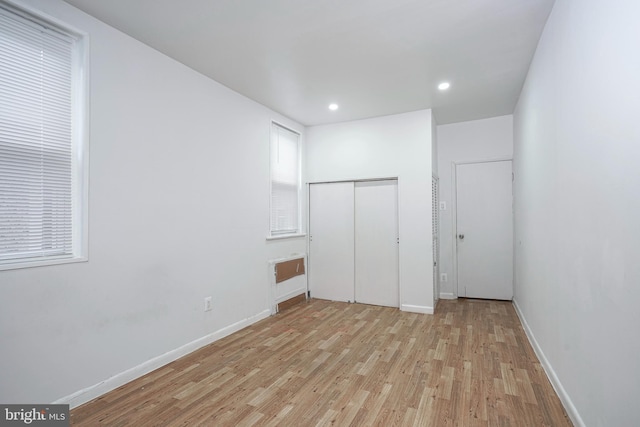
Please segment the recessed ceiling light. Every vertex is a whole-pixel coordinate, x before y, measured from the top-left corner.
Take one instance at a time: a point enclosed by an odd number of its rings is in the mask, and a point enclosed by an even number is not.
[[[449,89],[450,85],[450,83],[448,82],[443,82],[438,85],[438,89],[442,91]]]
[[[340,107],[337,104],[333,103],[329,105],[328,108],[333,111],[337,110]]]

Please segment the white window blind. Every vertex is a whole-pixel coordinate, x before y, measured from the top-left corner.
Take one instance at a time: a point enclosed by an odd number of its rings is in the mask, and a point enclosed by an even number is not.
[[[271,235],[291,234],[299,232],[299,178],[300,174],[299,167],[299,135],[273,122],[271,136]]]
[[[68,257],[74,254],[74,174],[73,117],[74,38],[0,6],[0,263],[32,261],[56,257]]]

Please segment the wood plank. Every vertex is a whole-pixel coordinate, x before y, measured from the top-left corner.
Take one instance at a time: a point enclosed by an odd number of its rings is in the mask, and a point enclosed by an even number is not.
[[[209,345],[71,411],[71,424],[75,426],[123,426],[146,425],[188,426],[285,425],[380,425],[451,426],[528,425],[571,426],[570,422],[529,343],[510,302],[471,300],[441,300],[435,315],[409,314],[392,308],[334,302],[312,299]]]
[[[306,301],[306,296],[303,292],[302,294],[295,296],[277,304],[277,312],[281,312],[297,304],[299,304],[305,301]]]

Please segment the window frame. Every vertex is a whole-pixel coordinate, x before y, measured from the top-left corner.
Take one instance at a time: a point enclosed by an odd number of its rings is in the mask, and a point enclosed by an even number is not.
[[[302,202],[301,198],[302,192],[302,181],[301,177],[302,161],[302,146],[301,142],[302,136],[301,132],[294,129],[275,120],[271,120],[269,130],[269,197],[269,213],[268,240],[273,240],[304,236],[302,229]],[[278,127],[297,135],[297,167],[296,176],[297,180],[296,187],[296,201],[297,207],[296,230],[272,230],[273,218],[273,169],[272,155],[274,148],[274,127]]]
[[[88,261],[88,235],[89,164],[89,34],[40,11],[31,7],[7,2],[0,2],[0,9],[27,21],[29,25],[41,26],[46,32],[54,32],[62,34],[73,39],[71,66],[72,70],[71,85],[71,118],[72,122],[71,135],[71,201],[72,205],[71,224],[71,230],[72,239],[70,254],[15,258],[0,261],[0,271]]]

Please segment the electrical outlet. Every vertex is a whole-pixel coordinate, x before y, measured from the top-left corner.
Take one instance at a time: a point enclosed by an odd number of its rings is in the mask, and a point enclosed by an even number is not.
[[[204,311],[211,311],[212,309],[212,298],[211,296],[204,298]]]
[[[447,273],[441,273],[440,278],[441,282],[447,282],[448,278]]]

